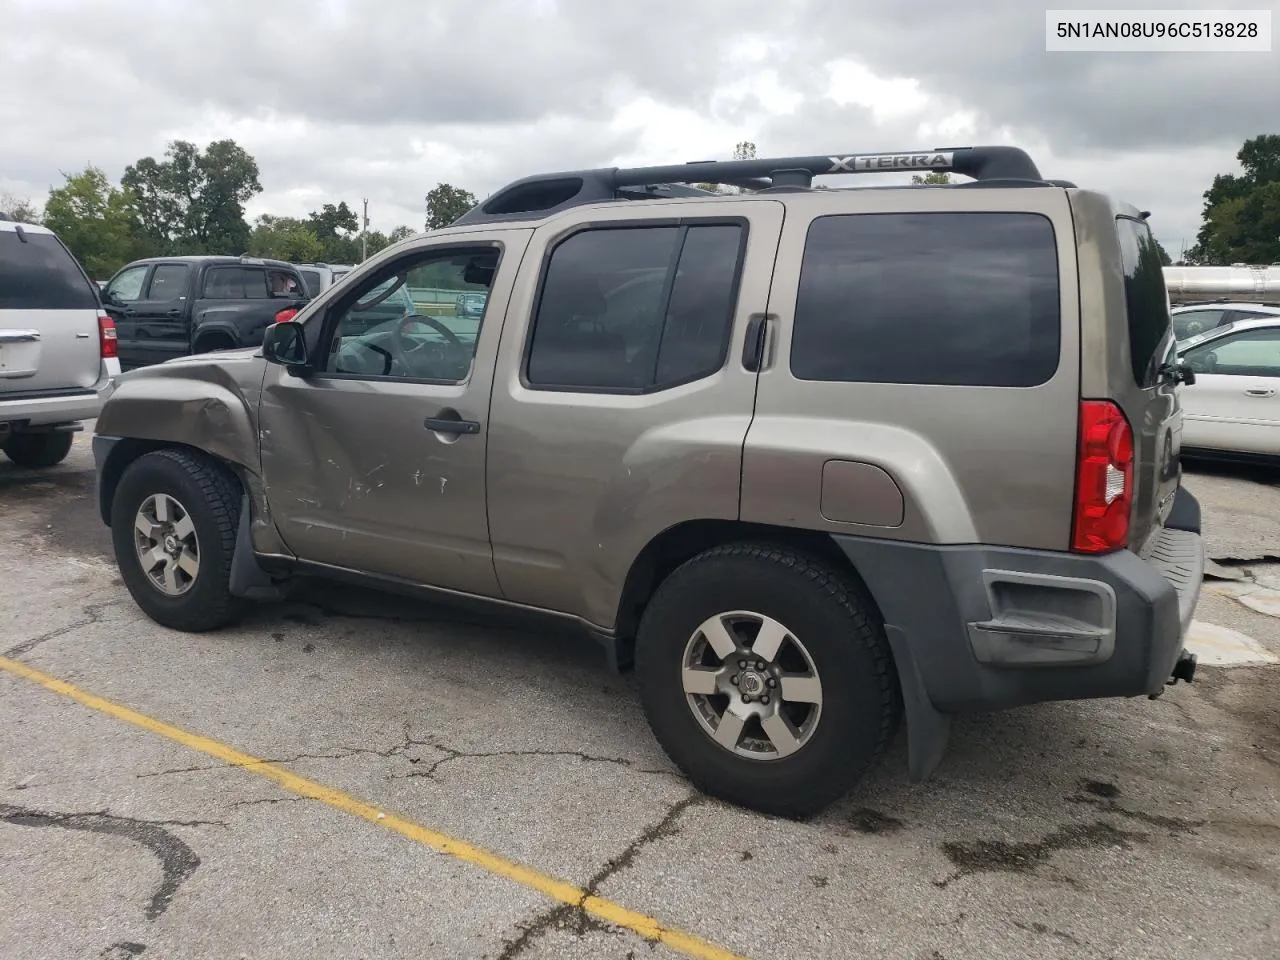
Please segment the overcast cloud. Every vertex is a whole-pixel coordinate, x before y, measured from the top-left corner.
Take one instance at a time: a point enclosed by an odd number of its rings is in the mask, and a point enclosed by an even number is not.
[[[888,150],[988,142],[1018,144],[1029,150],[1045,174],[1104,189],[1152,211],[1155,230],[1173,256],[1198,230],[1202,194],[1216,173],[1236,170],[1234,155],[1246,137],[1280,131],[1280,54],[1048,54],[1044,48],[1044,5],[1004,0],[975,5],[935,0],[770,0],[332,0],[190,0],[0,0],[0,190],[40,202],[63,172],[98,164],[114,179],[138,157],[162,154],[168,140],[234,138],[258,159],[264,190],[249,211],[301,215],[321,204],[369,197],[372,225],[387,230],[403,222],[421,228],[424,194],[442,180],[485,195],[509,180],[537,171],[726,157],[739,139],[755,141],[762,155]],[[1094,0],[1088,8],[1196,7],[1175,2],[1111,4]],[[1275,0],[1215,5],[1219,8],[1275,8]]]

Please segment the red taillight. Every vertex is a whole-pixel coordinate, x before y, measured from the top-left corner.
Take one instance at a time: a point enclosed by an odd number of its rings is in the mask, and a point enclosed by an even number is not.
[[[285,308],[276,313],[274,317],[274,322],[278,323],[290,320],[299,312],[297,308]]]
[[[1079,438],[1072,547],[1075,552],[1098,553],[1121,549],[1127,544],[1133,495],[1133,465],[1134,451],[1132,430],[1122,411],[1111,401],[1082,401],[1080,407]]]
[[[102,313],[97,316],[100,336],[100,358],[118,358],[118,348],[117,333],[114,322],[109,315]]]

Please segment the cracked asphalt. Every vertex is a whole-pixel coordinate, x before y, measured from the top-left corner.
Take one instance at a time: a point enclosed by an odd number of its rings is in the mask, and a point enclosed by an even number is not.
[[[197,637],[163,630],[138,613],[115,573],[107,532],[94,515],[88,437],[81,434],[67,463],[39,474],[0,464],[0,508],[8,535],[0,544],[0,653],[80,689],[283,767],[300,776],[516,862],[743,956],[984,960],[995,958],[1262,958],[1280,954],[1280,667],[1207,668],[1160,699],[1046,705],[957,721],[946,761],[930,783],[908,782],[902,738],[867,782],[834,808],[807,823],[768,818],[701,798],[651,740],[630,679],[612,676],[589,640],[541,634],[349,588],[318,587],[285,604],[264,607],[240,628]],[[0,904],[0,955],[28,960],[79,958],[629,958],[677,956],[665,946],[487,870],[2,671],[0,675]],[[1211,552],[1232,564],[1280,555],[1280,474],[1198,467],[1186,483],[1203,500]],[[1244,632],[1280,654],[1280,623],[1222,594],[1206,595],[1196,618]]]

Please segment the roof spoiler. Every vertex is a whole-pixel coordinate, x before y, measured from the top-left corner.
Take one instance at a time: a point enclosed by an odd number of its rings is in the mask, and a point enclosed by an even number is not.
[[[607,200],[702,195],[708,193],[692,185],[706,183],[740,187],[756,191],[775,188],[808,189],[817,176],[872,173],[951,172],[971,177],[976,181],[1012,181],[1046,183],[1030,156],[1020,148],[997,145],[943,148],[878,154],[845,154],[718,161],[703,161],[672,165],[626,168],[606,168],[530,176],[510,183],[455,221],[457,225],[487,221],[543,217],[570,207]]]

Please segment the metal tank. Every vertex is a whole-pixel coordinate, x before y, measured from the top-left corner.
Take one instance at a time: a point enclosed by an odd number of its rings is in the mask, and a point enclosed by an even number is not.
[[[1208,266],[1164,267],[1163,272],[1171,302],[1175,305],[1219,300],[1260,301],[1280,301],[1280,265],[1260,266],[1237,264],[1230,266]]]

